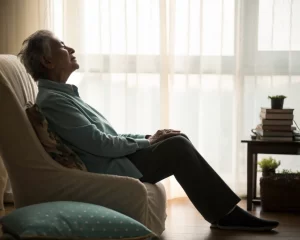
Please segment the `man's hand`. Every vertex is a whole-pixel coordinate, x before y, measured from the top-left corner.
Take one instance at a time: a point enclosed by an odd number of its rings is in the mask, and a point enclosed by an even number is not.
[[[180,131],[178,130],[169,129],[165,129],[163,130],[159,130],[153,135],[148,138],[149,141],[151,145],[152,145],[166,139],[180,134]]]

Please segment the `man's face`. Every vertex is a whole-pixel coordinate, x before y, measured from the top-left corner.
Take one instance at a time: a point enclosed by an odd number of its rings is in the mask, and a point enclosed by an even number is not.
[[[50,59],[51,63],[51,70],[55,71],[56,73],[65,75],[66,74],[70,74],[74,71],[79,68],[79,66],[74,55],[75,51],[75,50],[65,45],[62,41],[55,37],[53,37],[50,44],[51,48],[51,55]]]

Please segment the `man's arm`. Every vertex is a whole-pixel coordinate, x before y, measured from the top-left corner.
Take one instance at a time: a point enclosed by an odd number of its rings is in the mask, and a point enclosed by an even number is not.
[[[135,139],[123,136],[113,136],[100,131],[94,124],[91,124],[89,120],[67,99],[63,98],[58,95],[50,95],[47,99],[41,106],[41,110],[51,125],[60,137],[74,146],[95,155],[112,158],[125,156],[150,145],[149,141],[146,139]]]
[[[128,133],[130,134],[117,134],[122,137],[126,137],[136,139],[148,139],[151,135],[135,134],[134,134]],[[94,111],[100,115],[101,115],[96,109],[90,106],[93,110]]]

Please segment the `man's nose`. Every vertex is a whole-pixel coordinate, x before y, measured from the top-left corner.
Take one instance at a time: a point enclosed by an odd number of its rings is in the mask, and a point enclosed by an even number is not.
[[[67,47],[69,53],[71,54],[75,53],[75,50],[73,48],[69,47]]]

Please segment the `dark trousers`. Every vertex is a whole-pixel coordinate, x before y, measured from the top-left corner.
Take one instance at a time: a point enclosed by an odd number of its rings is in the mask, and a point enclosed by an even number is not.
[[[140,179],[143,182],[156,183],[172,175],[174,175],[177,180],[184,190],[191,201],[197,209],[208,222],[212,223],[218,220],[227,214],[240,200],[239,198],[225,183],[198,152],[186,136],[182,134],[182,135],[175,136],[162,141],[149,147],[136,152],[127,156],[144,176]]]

